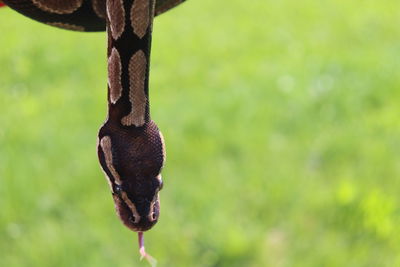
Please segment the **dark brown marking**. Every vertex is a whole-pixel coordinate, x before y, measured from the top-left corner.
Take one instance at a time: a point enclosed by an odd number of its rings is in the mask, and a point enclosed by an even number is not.
[[[155,15],[159,15],[180,4],[185,1],[183,0],[158,0],[156,3]]]

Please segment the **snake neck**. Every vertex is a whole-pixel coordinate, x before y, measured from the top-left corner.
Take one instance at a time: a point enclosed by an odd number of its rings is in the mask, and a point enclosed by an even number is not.
[[[115,126],[130,127],[128,126],[141,127],[150,121],[149,94],[149,74],[151,43],[152,27],[154,15],[154,0],[107,0],[107,16],[108,48],[108,121]]]

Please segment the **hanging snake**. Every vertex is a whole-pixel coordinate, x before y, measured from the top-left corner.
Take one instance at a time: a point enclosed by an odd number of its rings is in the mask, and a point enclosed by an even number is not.
[[[152,26],[154,17],[180,4],[186,0],[2,0],[6,5],[24,15],[40,22],[53,26],[65,29],[79,31],[107,31],[108,39],[108,115],[106,120],[99,130],[97,147],[100,164],[110,186],[117,214],[125,226],[138,233],[141,257],[152,258],[144,251],[144,243],[143,232],[149,230],[158,220],[160,212],[159,192],[163,185],[161,173],[166,157],[165,145],[162,134],[155,123],[150,119],[149,96],[149,70],[152,30]]]

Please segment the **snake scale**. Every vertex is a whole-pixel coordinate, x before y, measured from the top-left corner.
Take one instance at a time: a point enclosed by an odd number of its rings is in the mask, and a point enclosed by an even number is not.
[[[149,99],[149,73],[152,27],[154,17],[180,4],[186,0],[2,0],[6,5],[24,15],[40,22],[53,26],[65,29],[79,31],[107,31],[108,39],[108,116],[98,133],[98,157],[102,168],[109,183],[117,214],[125,226],[138,233],[140,250],[143,257],[151,258],[144,250],[143,232],[149,230],[158,220],[160,212],[159,193],[163,185],[161,173],[166,157],[165,147],[163,137],[157,126],[150,118]]]

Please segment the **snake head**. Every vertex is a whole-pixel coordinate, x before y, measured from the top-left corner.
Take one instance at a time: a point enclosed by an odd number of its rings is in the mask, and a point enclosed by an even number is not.
[[[134,231],[141,232],[148,230],[157,222],[160,214],[160,209],[159,192],[163,186],[160,172],[164,164],[165,156],[165,148],[163,138],[160,132],[154,122],[150,121],[142,127],[115,127],[106,123],[100,130],[99,137],[98,153],[101,165],[111,188],[116,210],[119,217],[124,224],[130,229]]]

